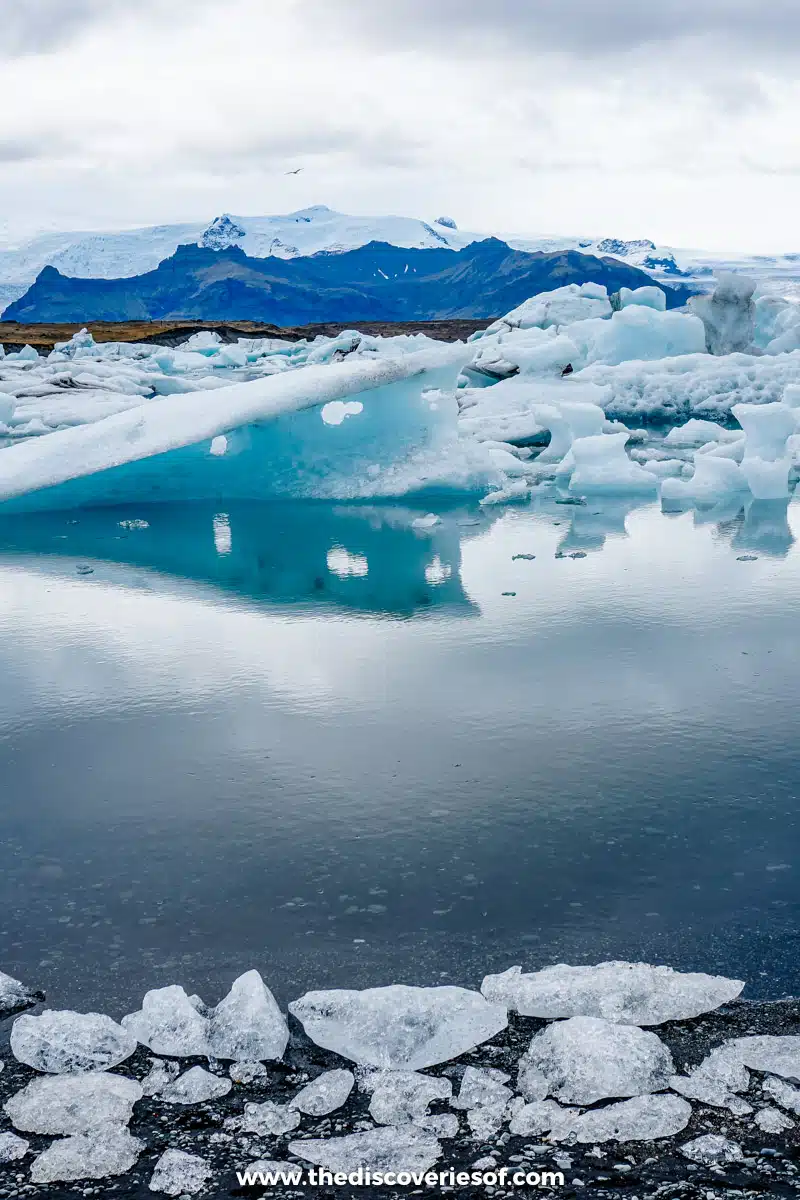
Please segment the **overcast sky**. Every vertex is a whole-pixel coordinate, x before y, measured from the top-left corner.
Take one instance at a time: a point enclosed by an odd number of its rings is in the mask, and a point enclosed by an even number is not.
[[[13,232],[43,228],[89,229],[204,220],[224,211],[245,215],[275,213],[319,203],[350,212],[454,217],[462,228],[499,232],[643,236],[677,246],[763,251],[800,249],[800,0],[495,0],[0,0],[0,223]]]

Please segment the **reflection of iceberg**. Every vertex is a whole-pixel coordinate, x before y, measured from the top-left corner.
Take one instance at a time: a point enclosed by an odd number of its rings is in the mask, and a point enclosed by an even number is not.
[[[460,576],[462,531],[457,510],[442,512],[442,520],[422,533],[411,525],[421,512],[398,507],[285,503],[228,504],[224,511],[206,503],[86,510],[69,520],[63,514],[35,513],[0,519],[0,554],[32,554],[48,556],[72,577],[78,564],[91,563],[101,578],[103,563],[136,568],[129,576],[131,583],[142,585],[141,567],[159,573],[161,580],[148,579],[155,586],[169,586],[170,577],[209,584],[248,599],[270,603],[307,605],[334,604],[351,610],[405,615],[444,607],[470,613],[474,607],[464,592]],[[480,533],[490,523],[483,518],[472,533]],[[113,582],[126,583],[117,570]]]
[[[276,496],[339,498],[369,494],[369,485],[399,461],[406,462],[456,437],[457,404],[438,389],[452,388],[464,355],[464,346],[447,346],[406,356],[312,367],[219,390],[164,397],[89,425],[67,429],[5,449],[0,460],[0,497],[16,510],[70,508],[141,500],[254,499]],[[353,402],[345,419],[333,423],[323,417],[324,406],[357,395],[362,406],[358,413]]]
[[[648,500],[633,496],[628,498],[604,496],[592,499],[588,505],[562,506],[552,510],[559,513],[560,520],[568,513],[571,518],[570,526],[559,542],[557,550],[565,554],[576,551],[596,551],[603,550],[607,537],[627,538],[626,518],[630,512],[647,504]],[[551,512],[549,504],[546,509]]]
[[[752,500],[744,506],[744,510],[736,521],[731,523],[728,530],[731,546],[734,550],[760,553],[775,557],[786,557],[795,540],[788,521],[789,497],[775,500]]]

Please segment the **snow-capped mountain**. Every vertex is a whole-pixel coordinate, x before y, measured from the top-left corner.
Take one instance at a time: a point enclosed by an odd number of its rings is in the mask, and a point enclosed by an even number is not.
[[[222,214],[209,223],[197,222],[109,232],[49,232],[16,242],[0,231],[0,312],[25,292],[45,265],[55,266],[62,274],[77,278],[129,278],[154,269],[182,244],[192,243],[217,251],[237,245],[251,258],[290,258],[320,253],[352,250],[376,241],[408,249],[461,249],[488,236],[486,231],[459,230],[453,217],[442,216],[429,222],[412,217],[347,215],[321,205],[282,215],[249,217]],[[730,255],[658,246],[647,239],[624,240],[608,238],[502,234],[497,235],[515,250],[551,252],[576,249],[586,254],[611,255],[664,281],[683,281],[709,286],[718,270],[730,269],[749,272],[777,290],[800,290],[800,254],[765,256]]]

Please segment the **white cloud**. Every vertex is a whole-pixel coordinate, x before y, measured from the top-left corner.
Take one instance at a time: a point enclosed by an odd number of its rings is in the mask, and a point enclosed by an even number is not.
[[[279,5],[247,0],[203,4],[157,0],[141,5],[59,1],[60,22],[45,44],[33,37],[30,23],[13,25],[19,54],[3,63],[3,88],[13,101],[0,106],[0,205],[10,224],[78,228],[210,219],[220,211],[264,214],[319,203],[357,212],[400,212],[428,217],[450,211],[464,228],[512,232],[595,233],[648,237],[674,244],[764,251],[793,248],[800,187],[795,129],[800,87],[786,75],[786,50],[797,45],[796,7],[777,1],[756,23],[752,4],[730,0],[643,6],[630,0],[599,6],[586,0],[500,1],[491,7],[460,0],[396,0],[389,13],[357,0],[285,0]],[[16,14],[45,9],[50,0],[8,0]],[[296,165],[306,167],[298,177],[283,173]],[[757,69],[747,46],[759,47]]]

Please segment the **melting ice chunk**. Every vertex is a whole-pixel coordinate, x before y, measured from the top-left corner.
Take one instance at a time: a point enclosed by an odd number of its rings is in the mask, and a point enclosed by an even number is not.
[[[305,1087],[289,1102],[289,1106],[303,1113],[314,1116],[323,1116],[340,1108],[346,1101],[354,1085],[354,1076],[351,1071],[344,1069],[336,1069],[323,1073]]]
[[[8,1131],[5,1131],[0,1134],[0,1164],[16,1161],[24,1157],[28,1150],[30,1144],[27,1140],[23,1139]]]
[[[265,985],[258,971],[252,969],[235,980],[227,996],[216,1006],[211,1017],[208,1038],[210,1053],[217,1058],[240,1060],[278,1060],[282,1058],[289,1036],[287,1024],[271,992]]]
[[[561,963],[526,975],[518,965],[498,975],[485,976],[480,991],[490,1001],[505,1004],[522,1015],[549,1018],[592,1016],[627,1024],[649,1026],[672,1020],[685,1020],[715,1009],[737,997],[745,984],[741,981],[698,973],[682,973],[665,966],[611,961],[592,966],[571,966]]]
[[[186,1194],[193,1194],[201,1190],[212,1176],[212,1169],[205,1159],[179,1150],[171,1149],[164,1152],[156,1163],[149,1185],[149,1190],[177,1197]]]
[[[366,1090],[373,1090],[369,1111],[375,1121],[383,1125],[401,1125],[416,1122],[427,1114],[428,1106],[433,1100],[450,1098],[453,1086],[449,1080],[429,1077],[412,1071],[385,1071],[368,1076],[363,1085]]]
[[[28,1007],[44,999],[44,994],[29,988],[25,985],[11,976],[0,971],[0,1018],[22,1008]]]
[[[143,1141],[131,1135],[126,1127],[111,1123],[94,1128],[87,1132],[66,1137],[53,1143],[34,1160],[31,1169],[31,1180],[36,1183],[104,1178],[123,1174],[133,1167],[145,1146]]]
[[[144,1094],[139,1082],[114,1074],[96,1072],[64,1076],[60,1075],[34,1079],[7,1101],[4,1107],[14,1126],[25,1132],[60,1135],[68,1135],[87,1132],[105,1123],[127,1124],[131,1117],[133,1106]]]
[[[280,1136],[296,1128],[300,1124],[301,1116],[298,1110],[287,1105],[280,1105],[270,1100],[263,1103],[249,1103],[245,1105],[244,1115],[242,1127],[244,1131],[256,1134],[260,1136]]]
[[[390,1069],[420,1070],[456,1057],[492,1037],[507,1026],[505,1006],[489,1003],[478,993],[452,986],[424,988],[401,985],[362,990],[338,990],[311,992],[289,1005],[290,1010],[302,1023],[308,1036],[317,1044],[362,1065]]]
[[[719,1134],[705,1134],[687,1143],[680,1148],[683,1155],[692,1161],[705,1165],[728,1164],[743,1161],[744,1155],[741,1146],[737,1143]]]
[[[208,1020],[198,1012],[181,986],[171,985],[163,988],[150,990],[145,994],[140,1011],[121,1018],[123,1027],[156,1053],[178,1057],[209,1054],[208,1041]]]
[[[136,1050],[137,1038],[106,1015],[94,1013],[83,1014],[70,1011],[48,1010],[37,1016],[25,1015],[18,1017],[12,1028],[10,1040],[13,1053],[17,1059],[39,1071],[53,1073],[69,1073],[110,1069],[126,1059]]]
[[[224,1096],[231,1090],[232,1084],[230,1078],[221,1078],[196,1065],[160,1090],[159,1096],[164,1102],[172,1104],[193,1105]]]
[[[692,1109],[686,1101],[673,1094],[639,1096],[623,1102],[592,1110],[571,1119],[564,1114],[550,1134],[551,1140],[560,1140],[567,1137],[581,1143],[645,1141],[672,1136],[684,1129],[690,1120]]]
[[[400,1171],[428,1171],[440,1157],[441,1147],[437,1139],[431,1134],[411,1126],[389,1126],[337,1138],[294,1141],[289,1144],[289,1150],[298,1157],[332,1171],[349,1173],[361,1167],[375,1172]]]

